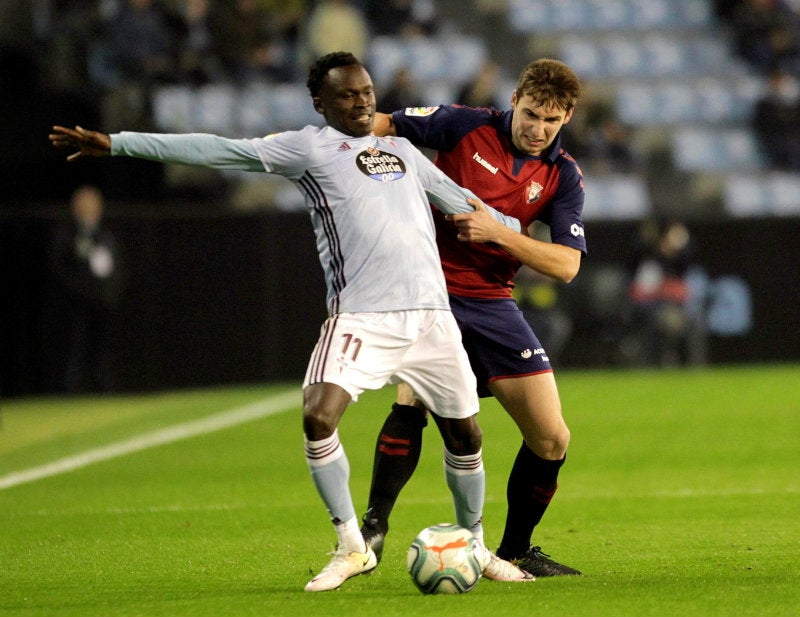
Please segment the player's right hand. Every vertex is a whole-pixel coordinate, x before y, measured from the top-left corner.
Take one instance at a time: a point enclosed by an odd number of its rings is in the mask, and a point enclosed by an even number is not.
[[[55,125],[48,137],[52,145],[57,148],[73,148],[78,150],[67,157],[67,162],[73,162],[84,156],[100,157],[109,155],[111,142],[109,135],[94,131],[90,131],[78,126],[73,129]]]

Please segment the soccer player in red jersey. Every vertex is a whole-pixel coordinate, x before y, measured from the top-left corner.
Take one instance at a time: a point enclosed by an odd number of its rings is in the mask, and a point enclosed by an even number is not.
[[[437,150],[435,164],[457,182],[506,214],[519,219],[525,229],[537,220],[550,227],[550,243],[505,228],[488,217],[444,216],[434,210],[439,250],[451,303],[482,396],[494,395],[518,426],[524,439],[509,476],[507,488],[508,509],[505,529],[497,554],[537,576],[575,575],[581,572],[550,559],[530,539],[557,488],[557,480],[571,436],[563,417],[559,394],[549,358],[512,297],[513,278],[522,265],[566,284],[577,275],[586,247],[582,217],[584,186],[580,168],[562,147],[560,129],[571,120],[582,87],[570,67],[557,60],[540,59],[523,68],[507,111],[454,105],[398,110],[390,115],[376,114],[375,134],[406,137],[417,146]],[[382,550],[392,506],[417,465],[426,418],[425,406],[413,396],[413,386],[403,384],[378,438],[368,512],[363,517],[362,534],[378,555]],[[466,242],[458,235],[467,230],[477,242]],[[481,243],[481,236],[495,240]]]

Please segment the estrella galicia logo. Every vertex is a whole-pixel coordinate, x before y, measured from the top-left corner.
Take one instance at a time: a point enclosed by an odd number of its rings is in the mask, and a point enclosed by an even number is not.
[[[385,182],[389,182],[398,180],[404,176],[406,172],[406,167],[404,162],[398,156],[370,147],[357,155],[356,162],[360,171],[374,180]]]

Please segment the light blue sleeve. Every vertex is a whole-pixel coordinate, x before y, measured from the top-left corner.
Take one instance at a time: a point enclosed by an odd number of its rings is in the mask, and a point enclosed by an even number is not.
[[[474,208],[466,202],[467,198],[473,198],[481,201],[492,216],[498,221],[517,232],[521,232],[521,224],[518,219],[503,214],[481,200],[471,191],[460,186],[447,176],[442,173],[442,180],[433,186],[426,189],[430,202],[438,209],[447,214],[456,214],[473,212]]]
[[[126,156],[164,162],[232,170],[265,171],[259,156],[250,140],[244,139],[230,139],[206,133],[172,134],[122,132],[111,135],[111,156]]]

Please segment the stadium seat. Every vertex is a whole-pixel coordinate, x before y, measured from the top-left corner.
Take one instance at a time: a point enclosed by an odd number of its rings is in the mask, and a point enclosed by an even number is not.
[[[236,88],[230,85],[221,83],[215,83],[202,86],[195,91],[194,121],[195,131],[214,133],[227,136],[234,134],[237,126],[236,113],[238,106],[238,92]]]
[[[244,87],[239,93],[238,118],[239,129],[242,135],[253,136],[264,136],[277,130],[277,123],[273,116],[274,111],[271,96],[274,85],[267,82],[254,82]]]
[[[587,188],[583,214],[584,220],[637,220],[649,216],[652,209],[651,199],[644,178],[640,176],[631,174],[610,174],[599,176],[586,176],[585,183]]]
[[[774,172],[766,174],[756,173],[731,175],[726,177],[723,187],[723,205],[726,212],[733,217],[793,216],[800,216],[800,202],[797,197],[800,193],[800,174],[796,174],[781,172]]]
[[[558,2],[543,0],[509,0],[507,11],[507,20],[510,28],[522,33],[557,31],[592,31],[667,30],[702,29],[712,22],[712,12],[708,2],[688,2],[684,0],[562,0]]]
[[[154,121],[156,126],[160,131],[169,132],[189,132],[194,130],[194,93],[189,87],[177,85],[163,86],[155,90],[152,96],[152,104]]]
[[[269,104],[270,108],[270,115],[274,123],[273,131],[297,129],[308,124],[319,125],[324,123],[323,117],[314,110],[310,96],[305,84],[297,83],[287,83],[285,84],[277,84],[270,86]]]
[[[710,128],[698,126],[678,129],[673,136],[673,159],[676,167],[684,171],[725,172],[738,170],[751,171],[759,169],[762,165],[761,158],[754,135],[749,129],[740,127],[725,129]]]

